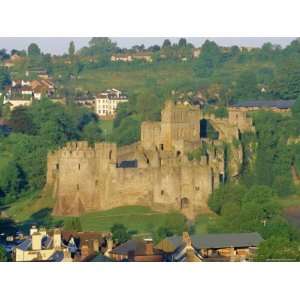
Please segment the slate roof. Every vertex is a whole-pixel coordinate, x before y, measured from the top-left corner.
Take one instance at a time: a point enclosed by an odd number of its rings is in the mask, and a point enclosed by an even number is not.
[[[19,249],[25,251],[29,249],[30,248],[31,248],[32,243],[31,239],[27,239],[25,240],[16,247]]]
[[[46,236],[42,238],[42,248],[44,249],[48,249],[50,246],[52,242],[52,238],[48,236]]]
[[[115,248],[111,251],[112,254],[125,255],[127,255],[131,252],[138,256],[141,255],[141,256],[146,255],[145,252],[145,242],[142,240],[128,240],[128,241]],[[156,251],[154,248],[154,253],[155,255]]]
[[[235,107],[254,107],[267,108],[271,108],[286,109],[290,108],[295,104],[295,100],[251,100],[247,101],[242,101],[232,105],[230,106]]]
[[[55,251],[49,258],[48,260],[54,262],[60,262],[64,259],[64,255],[63,251]]]
[[[97,255],[90,260],[88,261],[91,262],[113,262],[113,260],[108,257],[103,255],[104,254],[99,254]]]
[[[247,233],[225,234],[215,234],[195,235],[191,235],[192,245],[196,250],[202,249],[218,249],[230,247],[235,247],[240,248],[245,247],[258,246],[263,240],[259,233],[253,232],[255,233]],[[172,252],[178,251],[185,246],[181,236],[171,236],[173,237],[168,237],[159,243],[155,248],[171,253]]]
[[[24,251],[30,250],[32,246],[32,240],[31,238],[27,238],[16,247],[17,248]],[[42,239],[41,244],[42,242],[42,249],[49,249],[51,247],[52,243],[52,238],[49,236],[44,236]]]
[[[191,236],[193,246],[197,249],[214,249],[230,247],[245,247],[258,246],[263,240],[259,233],[256,232],[252,233],[248,233],[226,234],[217,234],[195,235]]]

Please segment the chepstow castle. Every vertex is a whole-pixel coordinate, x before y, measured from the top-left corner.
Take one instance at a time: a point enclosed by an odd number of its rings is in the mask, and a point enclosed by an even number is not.
[[[56,202],[53,213],[57,215],[79,215],[86,212],[105,210],[120,206],[131,205],[144,205],[158,211],[180,211],[189,218],[193,218],[198,212],[208,211],[208,197],[226,178],[232,178],[239,175],[243,160],[243,149],[240,141],[241,137],[245,132],[254,131],[251,118],[247,117],[246,113],[235,108],[228,108],[228,117],[218,118],[212,113],[205,112],[198,106],[194,106],[188,103],[167,101],[161,113],[161,122],[143,122],[141,128],[141,138],[139,142],[130,145],[119,147],[112,143],[97,143],[93,146],[89,146],[87,142],[75,142],[69,143],[63,148],[48,155],[47,186],[51,188]],[[219,135],[214,139],[207,137],[207,130],[208,122]],[[202,148],[201,156],[196,159],[190,154]]]

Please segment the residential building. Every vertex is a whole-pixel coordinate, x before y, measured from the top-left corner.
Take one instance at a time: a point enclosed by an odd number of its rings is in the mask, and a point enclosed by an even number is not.
[[[118,61],[127,62],[131,62],[133,59],[131,54],[115,54],[111,56],[111,61],[114,62],[120,62]]]
[[[90,109],[94,111],[96,110],[96,106],[95,105],[96,101],[94,96],[90,95],[85,95],[76,97],[75,98],[74,100],[77,105],[85,107]]]
[[[109,89],[97,95],[95,101],[95,111],[98,116],[104,118],[114,118],[117,108],[120,103],[128,102],[128,97],[125,95],[120,91],[116,89]]]
[[[183,236],[176,236],[168,237],[160,242],[158,244],[155,248],[161,251],[165,261],[187,261],[187,257],[191,257],[190,253],[193,253],[194,258],[197,257],[201,261],[247,261],[257,248],[257,247],[263,240],[259,233],[254,232],[254,233],[221,234],[211,234],[195,235],[189,236],[188,233],[184,233]]]
[[[62,237],[63,243],[67,246],[72,257],[76,261],[85,261],[91,259],[101,252],[100,251],[106,249],[106,238],[110,234],[103,232],[95,232],[91,231],[87,232],[63,231],[62,232]]]
[[[147,62],[151,62],[153,61],[152,57],[152,53],[150,52],[138,52],[133,54],[132,53],[132,58],[135,60],[143,60]]]
[[[38,261],[71,261],[71,257],[68,248],[62,243],[61,232],[59,229],[55,229],[51,234],[42,228],[38,229],[37,227],[33,226],[30,230],[30,235],[21,243],[16,247],[14,251],[15,261],[19,262]]]
[[[25,59],[24,58],[24,57],[21,56],[17,54],[13,54],[10,58],[11,59],[9,59],[4,62],[4,66],[8,68],[9,68],[13,67],[16,63],[20,62]]]
[[[118,61],[127,62],[131,62],[134,60],[143,60],[147,62],[151,62],[153,61],[151,52],[137,52],[135,53],[129,53],[119,54],[115,54],[111,56],[111,61],[114,62],[120,62]]]
[[[30,99],[21,99],[23,98],[17,99],[19,98],[13,99],[13,98],[11,99],[4,99],[3,103],[4,105],[8,105],[10,110],[12,111],[13,110],[17,107],[22,106],[30,106],[32,104],[32,100]]]
[[[192,57],[194,58],[198,58],[200,56],[201,52],[201,48],[194,48],[192,51]]]
[[[239,111],[243,111],[247,112],[248,111],[265,110],[277,112],[289,112],[295,103],[296,100],[251,100],[247,101],[242,101],[232,105],[230,106]]]
[[[9,103],[11,111],[16,107],[21,106],[28,106],[32,104],[32,99],[40,100],[44,95],[48,97],[52,97],[55,91],[55,87],[52,81],[48,79],[44,79],[34,80],[30,81],[21,79],[23,80],[13,80],[11,86],[6,87],[6,93],[5,97],[4,104]]]
[[[153,239],[145,239],[143,240],[129,240],[123,244],[115,248],[110,252],[110,256],[112,260],[119,261],[124,261],[145,262],[157,262],[162,261],[162,256],[160,252],[153,247]]]

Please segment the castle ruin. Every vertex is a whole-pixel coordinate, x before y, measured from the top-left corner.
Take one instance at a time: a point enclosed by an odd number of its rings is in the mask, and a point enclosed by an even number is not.
[[[71,215],[76,216],[86,212],[105,210],[120,206],[131,205],[144,205],[158,211],[180,211],[189,218],[193,218],[197,214],[208,210],[208,197],[228,176],[234,177],[239,174],[243,160],[242,144],[237,144],[232,149],[232,155],[226,160],[223,143],[231,144],[235,141],[239,141],[243,133],[254,130],[251,118],[247,117],[245,113],[229,107],[227,118],[218,118],[213,114],[206,113],[197,106],[193,106],[186,102],[179,102],[167,101],[161,113],[161,122],[143,122],[141,126],[141,138],[139,142],[130,145],[119,147],[112,143],[97,143],[93,146],[89,146],[87,142],[71,142],[61,149],[48,155],[47,186],[51,187],[56,203],[53,211],[54,215]],[[209,122],[218,133],[217,139],[208,138],[205,133],[205,122]],[[190,159],[189,154],[204,145],[206,150],[199,159]]]

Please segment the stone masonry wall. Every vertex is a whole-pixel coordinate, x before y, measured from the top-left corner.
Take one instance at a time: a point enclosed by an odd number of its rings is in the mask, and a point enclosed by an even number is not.
[[[161,211],[179,210],[191,219],[201,211],[208,211],[207,203],[209,195],[217,188],[224,178],[224,156],[220,148],[210,147],[210,151],[198,161],[188,161],[187,154],[205,142],[200,140],[200,121],[203,116],[199,108],[185,103],[175,103],[167,101],[161,117],[161,122],[143,122],[141,129],[141,142],[118,148],[115,144],[105,143],[99,143],[90,148],[86,142],[69,143],[63,148],[48,155],[47,184],[52,190],[56,203],[53,211],[54,215],[79,215],[86,212],[104,210],[120,206],[131,205],[143,205]],[[242,112],[238,112],[238,117],[230,113],[229,118],[219,119],[212,116],[205,116],[220,133],[220,141],[211,143],[217,143],[227,142],[239,137],[240,132],[253,130],[252,123]],[[121,168],[117,166],[124,160],[137,160],[137,167]],[[236,156],[234,164],[234,170],[237,174],[239,166],[236,162],[242,159]]]

